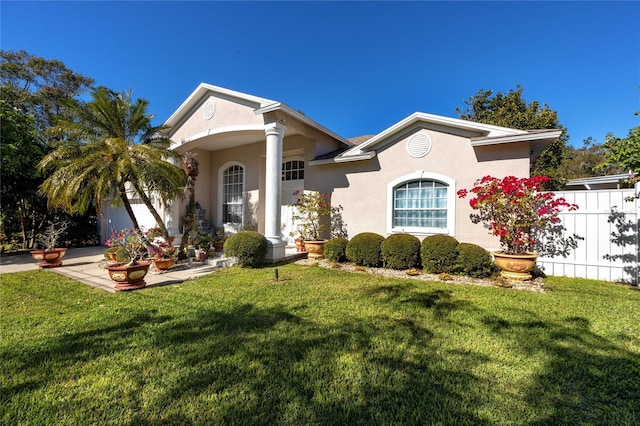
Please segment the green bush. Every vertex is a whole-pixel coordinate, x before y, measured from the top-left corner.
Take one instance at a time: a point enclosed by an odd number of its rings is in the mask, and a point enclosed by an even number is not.
[[[111,246],[113,247],[108,247],[104,252],[104,259],[108,260],[112,260],[111,259],[110,253],[117,253],[118,247],[116,246]]]
[[[116,250],[116,262],[124,264],[130,263],[131,259],[129,252],[123,247],[118,247]]]
[[[459,243],[458,248],[459,254],[456,269],[457,272],[462,273],[471,277],[480,278],[490,277],[496,273],[497,269],[493,261],[491,254],[483,248],[475,244],[467,243]]]
[[[385,238],[380,235],[373,233],[365,232],[354,236],[348,243],[346,249],[346,255],[348,260],[356,264],[356,265],[378,267],[382,261],[380,247]]]
[[[334,238],[329,240],[325,246],[324,253],[325,258],[329,261],[334,262],[343,262],[347,259],[346,256],[346,248],[349,241],[345,238]]]
[[[252,231],[243,231],[230,236],[225,242],[223,248],[225,256],[237,257],[239,266],[244,267],[257,267],[263,264],[268,250],[268,243],[266,238],[258,232]]]
[[[425,272],[438,274],[443,272],[448,273],[454,272],[458,261],[458,248],[459,242],[453,237],[446,235],[433,235],[425,238],[421,244],[421,258],[423,267]]]
[[[399,270],[404,270],[414,268],[420,266],[420,240],[415,236],[408,234],[393,234],[386,238],[381,245],[381,254],[384,267]]]

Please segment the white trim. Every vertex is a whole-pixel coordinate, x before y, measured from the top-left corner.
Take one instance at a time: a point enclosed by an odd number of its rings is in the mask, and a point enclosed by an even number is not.
[[[416,112],[379,133],[361,144],[353,147],[343,154],[344,157],[362,154],[368,148],[372,147],[386,138],[415,123],[423,122],[451,127],[470,131],[474,131],[486,136],[499,136],[525,134],[530,134],[523,130],[513,129],[465,120],[418,112]]]
[[[456,183],[454,179],[448,176],[436,173],[420,170],[400,177],[387,184],[387,205],[386,212],[387,234],[400,233],[407,233],[415,235],[421,235],[444,234],[455,236],[456,187]],[[418,179],[439,181],[448,185],[447,198],[447,229],[435,228],[407,227],[397,228],[393,226],[393,214],[394,188],[407,181]]]
[[[251,131],[262,132],[265,130],[266,126],[264,125],[238,125],[234,126],[230,126],[212,129],[210,128],[204,131],[190,137],[181,140],[179,145],[183,145],[208,136],[214,135],[218,135],[226,133],[243,132]]]
[[[489,137],[471,138],[471,145],[473,147],[508,143],[519,142],[547,140],[552,141],[561,136],[562,130],[553,130],[514,135],[505,135],[494,137]]]
[[[311,119],[305,115],[298,112],[283,102],[275,102],[271,104],[264,106],[254,111],[255,115],[264,114],[278,110],[282,111],[300,121],[336,139],[344,144],[348,147],[352,147],[354,145],[346,139],[323,126]]]
[[[223,212],[224,190],[224,171],[233,166],[239,166],[243,168],[242,188],[243,206],[242,222],[240,228],[244,227],[245,214],[246,190],[245,192],[246,184],[246,165],[241,162],[233,160],[235,161],[229,161],[223,164],[218,170],[217,200],[217,227],[224,227],[226,232],[228,226],[234,227],[234,232],[238,230],[237,224],[223,222]]]

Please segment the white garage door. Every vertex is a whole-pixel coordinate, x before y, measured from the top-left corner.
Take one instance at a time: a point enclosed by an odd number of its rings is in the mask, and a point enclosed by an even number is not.
[[[124,207],[115,208],[108,206],[106,210],[107,220],[107,229],[103,229],[101,233],[102,241],[106,241],[114,230],[118,231],[124,229],[133,227],[132,222]],[[139,225],[144,230],[155,227],[156,222],[152,215],[145,205],[141,201],[137,203],[134,199],[131,205]]]

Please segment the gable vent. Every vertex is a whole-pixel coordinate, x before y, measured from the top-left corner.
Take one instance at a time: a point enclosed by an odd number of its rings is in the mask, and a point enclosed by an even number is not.
[[[411,157],[418,158],[424,157],[430,152],[432,144],[431,138],[427,135],[423,134],[416,134],[411,137],[407,143],[407,151]]]
[[[209,99],[205,103],[203,107],[203,117],[207,120],[211,119],[215,113],[215,104],[213,100]]]

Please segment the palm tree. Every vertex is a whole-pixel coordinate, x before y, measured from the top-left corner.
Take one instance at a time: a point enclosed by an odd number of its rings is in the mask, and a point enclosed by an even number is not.
[[[93,202],[98,210],[105,202],[110,201],[114,207],[123,205],[129,216],[137,233],[142,234],[129,200],[129,194],[137,193],[153,215],[163,234],[169,236],[166,227],[146,192],[155,192],[164,203],[181,195],[186,184],[186,176],[182,169],[174,164],[179,164],[181,155],[169,149],[170,141],[165,135],[167,128],[151,126],[152,115],[147,113],[148,101],[141,99],[132,100],[132,91],[117,92],[101,87],[91,94],[92,100],[86,103],[72,100],[67,105],[73,112],[74,119],[60,118],[59,127],[67,137],[50,153],[43,158],[39,165],[41,170],[50,174],[41,186],[41,190],[48,198],[50,204],[64,209],[71,213],[84,213]]]

